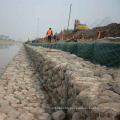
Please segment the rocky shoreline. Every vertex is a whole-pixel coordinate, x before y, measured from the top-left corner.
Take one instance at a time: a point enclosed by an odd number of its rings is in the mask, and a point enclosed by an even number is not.
[[[30,61],[28,56],[23,46],[22,48],[15,58],[12,61],[1,78],[0,81],[0,119],[3,120],[38,120],[47,119],[49,116],[49,114],[45,112],[44,108],[41,107],[45,105],[41,103],[46,103],[46,101],[44,98],[44,93],[40,88],[38,85],[39,83],[40,82],[36,80],[34,76],[35,74],[35,70],[32,65],[33,65],[32,61]],[[37,89],[40,91],[36,91],[36,89],[32,86],[37,86]]]
[[[76,56],[77,55],[72,55],[66,52],[60,51],[52,51],[46,48],[29,46],[30,45],[25,45],[25,48],[24,45],[16,56],[11,62],[6,70],[0,80],[0,119],[3,120],[71,120],[99,120],[99,118],[102,120],[118,120],[120,109],[119,103],[120,103],[120,69],[109,69],[104,66],[95,65],[88,61],[84,61],[83,59]]]

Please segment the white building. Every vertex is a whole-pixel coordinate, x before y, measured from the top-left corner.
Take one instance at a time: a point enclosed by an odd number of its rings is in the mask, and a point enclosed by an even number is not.
[[[9,40],[9,36],[4,35],[0,35],[0,40]]]

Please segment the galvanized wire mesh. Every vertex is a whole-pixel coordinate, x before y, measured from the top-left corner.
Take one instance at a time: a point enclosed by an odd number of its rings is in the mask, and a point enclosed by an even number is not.
[[[88,120],[92,118],[92,120],[115,120],[119,120],[118,116],[117,116],[120,109],[120,95],[116,93],[113,89],[110,89],[113,87],[107,89],[105,89],[110,91],[106,92],[103,91],[106,91],[100,87],[106,88],[104,86],[108,84],[109,83],[113,83],[113,82],[117,84],[117,81],[103,81],[99,80],[95,81],[85,80],[80,80],[78,77],[78,81],[80,82],[74,82],[74,93],[73,91],[74,98],[76,105],[77,105],[78,102],[82,104],[79,106],[75,106],[74,105],[72,109],[77,110],[75,111],[80,111],[80,119],[83,120]],[[119,67],[120,65],[119,63],[120,45],[119,43],[77,43],[71,44],[73,43],[67,43],[66,47],[65,44],[66,43],[58,43],[56,44],[40,44],[38,45],[46,48],[59,49],[60,49],[64,51],[69,52],[73,54],[75,54],[80,57],[82,57],[86,60],[89,60],[95,63],[99,63],[110,67]],[[71,81],[70,81],[69,77],[66,77],[65,86],[65,107],[67,108],[71,107],[67,104],[67,102],[69,98],[68,92],[70,84]],[[91,89],[86,89],[89,91],[85,91],[85,87],[84,89],[86,82],[88,85],[90,81],[90,84],[92,81]],[[76,87],[79,83],[80,85],[80,98],[77,98],[79,94],[77,92]],[[93,84],[95,83],[98,82],[100,85],[97,86]],[[99,91],[96,94],[97,88],[101,90]],[[31,45],[35,45],[37,44],[33,44]],[[89,115],[89,119],[87,118]]]
[[[98,64],[105,65],[109,67],[120,67],[120,43],[115,43],[109,42],[111,43],[52,43],[48,44],[34,43],[30,44],[34,46],[39,46],[52,49],[59,49],[63,51],[70,52],[72,54],[78,55],[77,56],[86,59],[84,60],[88,60],[94,63],[94,64]]]

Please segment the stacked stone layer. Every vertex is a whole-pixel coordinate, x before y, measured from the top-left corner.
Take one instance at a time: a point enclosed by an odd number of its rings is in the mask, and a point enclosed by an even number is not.
[[[0,83],[0,120],[61,120],[100,120],[98,119],[105,120],[117,120],[119,116],[120,110],[120,69],[109,69],[104,66],[95,65],[76,56],[62,51],[54,51],[56,50],[50,52],[50,49],[40,47],[36,47],[25,45],[25,49],[24,45],[17,55],[12,61],[1,78]]]
[[[64,108],[62,109],[66,108],[68,116],[72,116],[75,120],[76,115],[80,117],[79,119],[86,119],[90,117],[92,119],[97,119],[101,118],[110,119],[115,119],[117,114],[118,116],[120,112],[120,80],[119,76],[120,70],[118,69],[109,69],[104,66],[101,67],[100,65],[95,65],[88,61],[84,61],[83,59],[76,56],[67,52],[51,50],[47,48],[29,46],[25,46],[32,60],[36,66],[38,74],[41,79],[42,89],[43,90],[47,93],[47,100],[49,103],[50,107]]]
[[[43,90],[41,88],[39,84],[40,83],[36,76],[36,70],[32,61],[30,60],[28,55],[23,46],[22,48],[17,55],[12,61],[8,67],[5,72],[2,76],[0,80],[0,120],[50,120],[51,118],[50,113],[49,115],[51,108],[49,111],[49,106],[45,98],[45,94]],[[47,109],[43,106],[48,106],[49,113],[44,110]]]

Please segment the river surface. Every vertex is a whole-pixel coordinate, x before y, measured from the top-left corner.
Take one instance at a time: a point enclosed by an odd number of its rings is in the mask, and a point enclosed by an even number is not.
[[[1,76],[5,70],[8,64],[15,56],[19,51],[22,45],[23,44],[0,44],[0,78]]]

